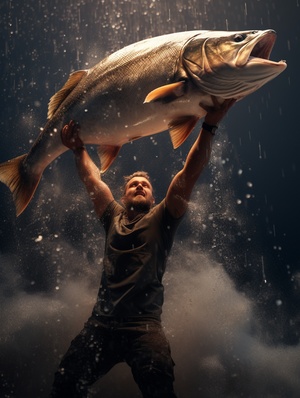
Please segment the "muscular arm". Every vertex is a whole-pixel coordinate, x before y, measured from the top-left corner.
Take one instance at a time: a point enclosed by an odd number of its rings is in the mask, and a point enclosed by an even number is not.
[[[191,194],[195,184],[208,162],[210,158],[212,146],[213,134],[202,128],[199,135],[189,152],[186,159],[183,169],[178,172],[173,179],[169,187],[166,197],[166,205],[173,217],[178,218],[182,216],[186,211]],[[210,125],[217,125],[225,115],[229,109],[235,102],[235,100],[226,100],[220,107],[217,102],[213,97],[214,107],[206,109],[208,114],[205,117],[205,122]]]
[[[90,157],[85,148],[81,148],[74,151],[77,169],[80,177],[83,182],[90,197],[93,202],[96,213],[100,218],[108,206],[108,205],[114,198],[110,189],[107,184],[102,181],[100,171]]]
[[[100,171],[90,157],[83,144],[78,134],[79,128],[74,122],[70,122],[69,125],[65,126],[62,131],[62,142],[69,148],[73,150],[75,157],[76,164],[79,176],[84,184],[89,195],[93,202],[96,213],[100,218],[108,205],[114,198],[110,189],[107,184],[102,181]]]

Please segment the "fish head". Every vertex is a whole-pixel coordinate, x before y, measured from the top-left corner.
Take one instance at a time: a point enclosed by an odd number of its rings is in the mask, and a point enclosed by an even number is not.
[[[224,98],[233,98],[240,99],[255,91],[284,71],[287,65],[285,61],[276,62],[269,59],[276,40],[276,32],[273,30],[254,30],[250,31],[240,31],[233,32],[209,31],[203,34],[196,35],[187,42],[182,51],[181,60],[186,76],[204,93],[218,97]]]

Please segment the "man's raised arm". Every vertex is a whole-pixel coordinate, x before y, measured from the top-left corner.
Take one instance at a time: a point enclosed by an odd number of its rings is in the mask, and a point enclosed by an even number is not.
[[[95,210],[98,216],[101,217],[107,207],[114,199],[111,191],[107,184],[102,181],[100,171],[90,157],[84,146],[82,141],[79,136],[79,126],[74,122],[72,121],[62,129],[61,135],[63,144],[72,150],[75,156],[78,173],[86,188],[88,193],[94,204]]]
[[[166,197],[166,205],[173,217],[178,218],[182,216],[186,211],[191,194],[195,184],[203,170],[209,161],[211,153],[212,143],[215,129],[231,107],[237,101],[233,99],[226,100],[221,106],[213,96],[214,107],[204,107],[207,112],[200,133],[187,156],[183,169],[178,172],[173,179],[169,187]]]

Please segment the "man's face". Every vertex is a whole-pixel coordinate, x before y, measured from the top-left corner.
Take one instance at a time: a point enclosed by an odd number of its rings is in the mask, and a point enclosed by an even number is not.
[[[149,210],[154,203],[153,190],[151,185],[149,181],[144,177],[135,177],[128,181],[126,186],[125,193],[122,200],[127,210],[131,207],[136,210],[145,211]]]

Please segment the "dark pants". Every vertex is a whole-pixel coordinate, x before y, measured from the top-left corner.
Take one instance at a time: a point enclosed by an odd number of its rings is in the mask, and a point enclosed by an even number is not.
[[[72,342],[69,349],[62,360],[59,369],[56,373],[51,396],[53,398],[64,398],[87,397],[89,387],[108,372],[114,365],[120,362],[126,362],[131,368],[133,376],[141,391],[144,398],[176,398],[173,388],[174,375],[173,370],[174,363],[171,357],[169,344],[159,322],[152,320],[127,321],[117,322],[113,320],[100,321],[90,318],[81,332]]]

